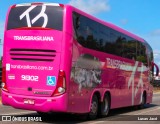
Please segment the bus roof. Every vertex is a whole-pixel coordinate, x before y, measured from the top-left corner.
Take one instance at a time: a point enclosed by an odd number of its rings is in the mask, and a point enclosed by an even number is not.
[[[97,18],[85,12],[74,7],[70,5],[63,5],[67,8],[68,7],[72,7],[72,11],[75,11],[82,15],[87,17],[100,23],[115,30],[124,34],[139,41],[144,42],[146,41],[142,38],[132,33],[117,26],[109,22],[104,21]]]
[[[18,6],[31,6],[31,5],[64,6],[63,4],[59,4],[59,3],[47,3],[47,2],[33,2],[33,3],[21,3],[21,4],[17,4],[15,5],[17,8]],[[13,6],[14,6],[14,5]]]
[[[35,2],[31,3],[25,3],[13,5],[12,7],[19,6],[23,6],[38,5],[46,5],[55,6],[59,6],[67,8],[71,8],[72,11],[75,11],[82,15],[83,15],[102,24],[115,30],[124,34],[137,40],[143,42],[145,42],[144,39],[132,33],[117,26],[109,22],[107,22],[103,20],[101,20],[85,12],[70,5],[66,4],[53,3],[41,2],[35,3],[37,2],[33,3]]]

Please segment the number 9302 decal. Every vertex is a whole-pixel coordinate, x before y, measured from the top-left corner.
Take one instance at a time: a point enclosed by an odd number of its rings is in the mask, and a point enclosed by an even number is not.
[[[39,80],[39,76],[29,75],[21,75],[21,80],[26,81],[33,81],[37,82]]]

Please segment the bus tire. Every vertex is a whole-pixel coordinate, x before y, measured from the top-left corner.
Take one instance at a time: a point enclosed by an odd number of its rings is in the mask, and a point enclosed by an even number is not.
[[[146,97],[145,93],[143,93],[141,105],[140,103],[139,108],[142,109],[145,107],[146,101]]]
[[[110,99],[108,94],[105,94],[103,101],[101,104],[101,115],[102,117],[106,117],[109,113],[110,109]]]
[[[90,113],[89,111],[88,118],[91,120],[96,119],[96,118],[98,114],[98,107],[99,109],[98,104],[98,99],[96,95],[93,95],[91,104],[90,109]]]

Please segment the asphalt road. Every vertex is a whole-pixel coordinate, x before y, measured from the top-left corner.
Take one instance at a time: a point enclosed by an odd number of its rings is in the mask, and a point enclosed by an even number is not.
[[[69,124],[76,124],[74,123],[83,124],[107,124],[105,123],[113,124],[117,123],[120,124],[124,124],[124,121],[128,121],[129,124],[135,124],[139,123],[150,124],[159,124],[160,122],[160,93],[156,93],[158,94],[154,94],[153,101],[153,103],[151,104],[146,105],[144,109],[139,109],[135,107],[131,107],[118,109],[111,110],[110,115],[109,117],[103,118],[99,118],[95,120],[89,121],[90,120],[85,120],[83,116],[79,116],[72,114],[57,114],[59,113],[49,114],[50,115],[40,117],[36,112],[32,111],[28,111],[16,109],[12,108],[12,107],[0,105],[0,120],[4,119],[3,120],[3,123],[1,120],[0,124],[2,123],[7,124],[20,122],[26,124],[26,123],[33,124],[45,123],[50,124],[48,123],[56,124],[60,124],[60,123],[64,124],[68,123]],[[12,119],[12,122],[8,121],[6,121],[6,118],[9,119]],[[10,115],[12,115],[11,118],[10,117]],[[36,120],[38,121],[40,122],[36,122]],[[42,123],[41,121],[42,119]]]

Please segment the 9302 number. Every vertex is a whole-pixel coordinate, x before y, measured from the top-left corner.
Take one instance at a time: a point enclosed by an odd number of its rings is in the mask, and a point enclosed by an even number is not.
[[[28,75],[21,75],[21,80],[30,81],[38,81],[39,77],[38,76]]]

